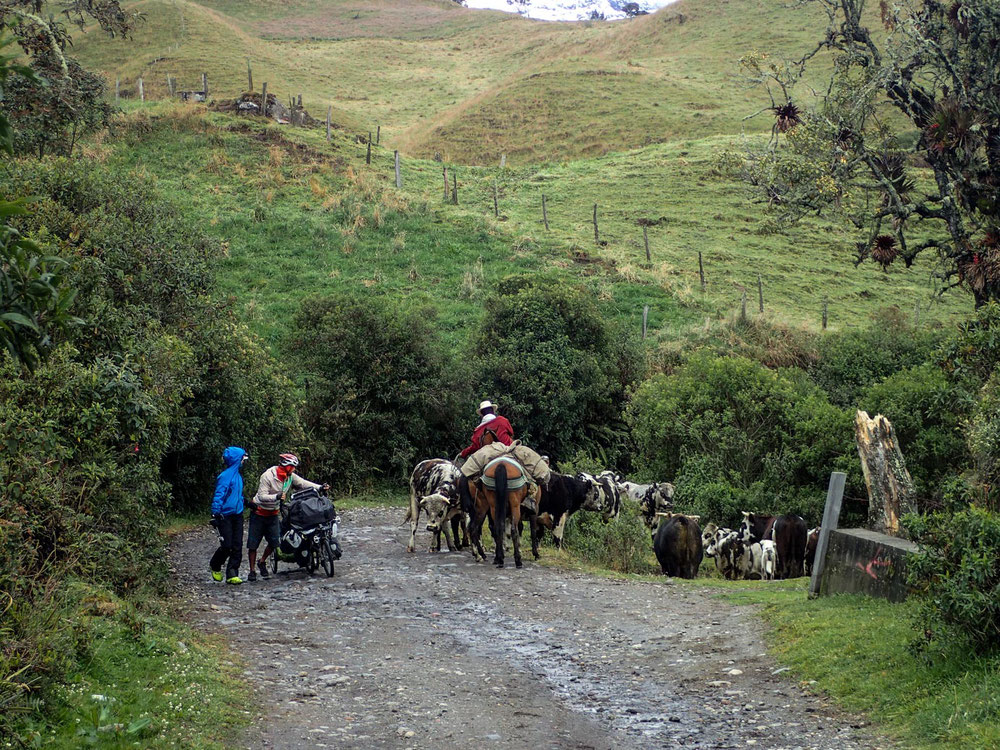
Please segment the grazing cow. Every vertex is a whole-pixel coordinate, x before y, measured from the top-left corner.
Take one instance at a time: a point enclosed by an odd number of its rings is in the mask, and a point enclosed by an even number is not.
[[[745,546],[739,539],[739,532],[726,528],[719,528],[705,550],[705,555],[714,559],[717,568],[724,578],[731,580],[741,577],[745,568]]]
[[[552,530],[557,547],[561,547],[565,525],[569,516],[578,510],[585,508],[590,509],[597,503],[597,489],[595,484],[570,475],[560,474],[552,472],[548,484],[541,487],[537,514],[530,519],[533,529],[533,539],[537,538],[537,525]]]
[[[807,534],[805,553],[805,575],[811,576],[814,565],[819,534],[821,526],[809,530]]]
[[[665,482],[656,482],[648,484],[640,484],[624,480],[621,476],[609,471],[604,471],[598,477],[611,476],[617,484],[622,499],[628,498],[636,502],[643,517],[644,522],[650,530],[655,530],[658,521],[657,515],[672,511],[673,507],[674,488],[672,484]]]
[[[802,576],[805,558],[806,544],[806,539],[808,532],[807,524],[802,518],[796,515],[787,514],[778,517],[773,524],[773,539],[777,549],[779,578],[793,578]]]
[[[663,573],[668,576],[691,579],[696,578],[703,554],[701,531],[695,518],[679,514],[673,514],[663,520],[656,531],[653,538],[654,551]]]
[[[621,495],[618,484],[614,477],[613,473],[607,471],[596,477],[590,474],[582,472],[577,474],[576,478],[587,483],[589,487],[587,502],[583,505],[583,509],[602,513],[605,522],[609,522],[619,516],[621,505]]]
[[[740,541],[746,544],[758,542],[764,539],[772,539],[772,529],[776,516],[751,513],[746,511],[742,512],[743,518],[740,528],[738,532]]]
[[[454,550],[448,526],[457,518],[464,529],[464,517],[459,506],[458,479],[461,475],[459,469],[450,461],[438,458],[421,461],[414,469],[410,478],[410,503],[405,520],[410,522],[410,538],[407,548],[408,552],[415,552],[415,539],[419,516],[422,509],[428,516],[427,528],[435,534],[436,549],[440,551],[440,533],[444,531],[449,550]]]

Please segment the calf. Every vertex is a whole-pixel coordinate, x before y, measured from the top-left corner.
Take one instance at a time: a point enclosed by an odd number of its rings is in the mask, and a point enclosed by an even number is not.
[[[743,573],[745,578],[759,578],[763,580],[773,580],[776,574],[777,566],[777,555],[775,542],[769,540],[762,541],[750,544],[746,549],[746,553],[743,558]]]
[[[803,575],[808,530],[805,522],[800,516],[787,514],[779,517],[773,522],[773,540],[776,546],[778,561],[778,578],[795,578]]]
[[[678,514],[674,514],[665,518],[660,524],[653,537],[654,551],[664,574],[670,576],[691,579],[696,578],[703,555],[702,536],[697,522],[694,518]]]
[[[814,565],[819,534],[821,527],[816,527],[808,531],[806,540],[805,557],[804,561],[805,573],[807,576],[811,576]]]
[[[746,549],[744,544],[740,541],[738,531],[733,531],[727,528],[721,528],[716,531],[714,537],[705,549],[706,556],[714,559],[717,568],[724,578],[731,580],[741,577],[744,573]]]
[[[424,511],[428,517],[427,529],[435,534],[436,549],[440,551],[440,535],[443,530],[450,551],[454,549],[448,526],[455,518],[459,519],[464,527],[464,516],[459,504],[458,482],[461,475],[459,469],[450,461],[438,458],[421,461],[414,469],[410,478],[410,503],[405,520],[410,522],[410,538],[407,547],[408,552],[415,552],[415,538],[420,512]]]

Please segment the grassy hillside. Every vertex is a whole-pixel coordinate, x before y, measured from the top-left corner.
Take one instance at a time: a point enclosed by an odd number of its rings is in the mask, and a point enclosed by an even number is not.
[[[610,316],[632,318],[637,329],[641,299],[654,306],[652,324],[669,330],[696,319],[695,312],[678,305],[668,290],[620,275],[608,264],[575,262],[566,243],[513,232],[475,206],[445,206],[439,185],[441,165],[431,162],[406,162],[404,191],[391,187],[392,153],[379,148],[371,170],[365,168],[363,147],[341,134],[329,145],[318,131],[290,130],[227,116],[202,114],[202,107],[152,107],[129,115],[122,139],[89,148],[96,157],[140,171],[192,221],[225,244],[226,257],[219,281],[242,309],[244,318],[279,350],[303,299],[327,291],[346,291],[385,298],[387,304],[401,304],[428,310],[445,339],[460,344],[480,315],[482,298],[495,281],[514,272],[537,272],[589,287]]]
[[[465,10],[449,0],[383,0],[366,4],[354,0],[272,3],[225,0],[143,0],[135,6],[148,16],[132,42],[109,40],[94,30],[77,37],[76,54],[130,91],[141,75],[151,98],[166,96],[166,75],[175,75],[183,87],[195,87],[207,70],[213,96],[231,96],[246,88],[246,58],[253,62],[256,85],[264,81],[280,96],[302,93],[307,106],[321,116],[332,103],[337,123],[363,132],[381,123],[385,142],[419,157],[437,154],[460,163],[494,164],[504,152],[512,164],[595,155],[676,139],[740,133],[745,116],[759,107],[759,94],[743,88],[738,79],[738,57],[754,48],[790,55],[807,49],[823,26],[812,8],[794,10],[766,0],[684,0],[651,15],[617,23],[546,23],[500,13]],[[750,127],[768,128],[763,119]]]

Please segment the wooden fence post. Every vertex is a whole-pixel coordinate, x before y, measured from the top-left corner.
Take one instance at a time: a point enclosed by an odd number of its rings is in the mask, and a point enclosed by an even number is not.
[[[402,187],[401,175],[400,162],[399,151],[395,149],[394,154],[394,162],[395,180],[395,184],[398,189]]]
[[[498,190],[497,183],[498,182],[494,181],[493,186],[493,196],[494,214],[497,219],[499,215],[498,210]]]
[[[302,94],[300,93],[297,98],[297,106],[302,109]]]
[[[761,274],[758,274],[758,286],[759,308],[759,312],[762,313],[764,312],[764,303],[762,281]]]
[[[366,160],[366,165],[370,165],[371,163],[371,142],[369,141],[367,145]]]
[[[328,110],[326,120],[326,139],[329,143],[331,140],[332,111],[332,105],[328,105]]]
[[[115,91],[115,98],[116,106],[119,102],[120,96],[120,76],[116,76]]]
[[[376,134],[376,145],[380,145],[380,124],[377,125]]]
[[[267,117],[267,83],[266,81],[262,83],[261,106],[261,110],[260,114],[265,117]]]
[[[207,72],[202,72],[202,90],[206,101],[207,101],[209,93]]]
[[[138,93],[141,101],[143,102],[145,101],[143,79],[140,77],[137,82]]]
[[[442,167],[443,175],[444,192],[443,194],[445,203],[449,203],[449,197],[450,199],[447,169],[446,165]]]
[[[455,206],[459,205],[458,193],[457,180],[457,173],[453,168],[452,173],[453,182],[452,197],[452,201]]]
[[[549,231],[549,226],[547,218],[546,196],[542,193],[542,213],[543,223],[546,231]]]
[[[703,263],[702,253],[700,250],[698,253],[698,262],[699,272],[701,291],[704,292],[706,288],[706,283],[704,270]]]
[[[742,293],[741,300],[741,311],[740,318],[741,322],[745,322],[747,318],[747,292],[744,286]]]
[[[825,330],[827,329],[828,319],[828,302],[825,298],[823,301],[822,314],[822,329]]]
[[[815,554],[814,562],[809,585],[808,594],[809,598],[815,598],[819,595],[822,575],[824,568],[830,533],[837,528],[838,524],[846,480],[846,474],[841,472],[832,472],[830,479],[828,493]]]
[[[643,311],[642,322],[642,340],[645,340],[647,336],[647,325],[648,321],[649,305],[644,305]]]
[[[254,88],[253,83],[251,62],[249,57],[247,57],[247,64],[248,86],[248,91],[253,92]]]
[[[647,225],[643,224],[643,237],[645,249],[647,264],[651,264],[651,257],[649,245],[648,234],[648,229]]]
[[[506,164],[506,154],[502,153],[500,161],[500,169],[504,169]]]
[[[595,203],[593,207],[593,217],[594,237],[595,243],[599,243],[599,238],[598,223],[597,214],[598,204]]]

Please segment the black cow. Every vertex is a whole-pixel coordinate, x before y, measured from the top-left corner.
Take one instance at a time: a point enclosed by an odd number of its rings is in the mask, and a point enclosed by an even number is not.
[[[773,524],[773,539],[777,548],[778,566],[778,578],[793,578],[802,576],[805,558],[808,530],[806,522],[800,516],[787,514],[778,517]]]
[[[653,541],[655,554],[665,575],[690,579],[697,577],[703,554],[703,543],[700,527],[693,518],[678,513],[666,518],[660,525],[654,535]]]
[[[542,486],[538,503],[538,513],[531,519],[533,539],[538,537],[536,525],[552,530],[557,547],[561,546],[565,525],[569,516],[578,510],[593,503],[597,490],[592,483],[580,478],[552,472],[547,485]]]

